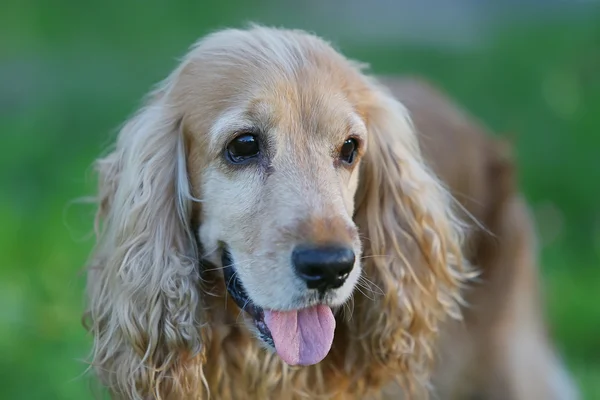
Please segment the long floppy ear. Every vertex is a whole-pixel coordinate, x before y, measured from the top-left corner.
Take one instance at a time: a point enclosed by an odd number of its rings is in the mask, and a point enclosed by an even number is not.
[[[201,325],[203,320],[197,266],[197,251],[190,223],[191,208],[180,119],[175,110],[166,104],[168,83],[152,95],[148,104],[127,122],[120,132],[115,151],[96,163],[99,174],[99,203],[98,218],[101,222],[96,247],[88,269],[86,322],[94,337],[92,364],[101,380],[116,397],[131,399],[185,397],[185,393],[197,391],[203,377],[201,360],[203,348]]]
[[[357,343],[372,360],[385,367],[384,371],[403,378],[402,384],[417,388],[426,379],[433,353],[434,340],[439,325],[446,315],[460,318],[460,286],[469,276],[469,271],[463,260],[461,246],[463,226],[452,210],[453,202],[451,196],[427,167],[421,155],[416,135],[405,108],[375,82],[371,82],[375,90],[375,99],[368,105],[367,120],[369,139],[367,151],[361,165],[361,173],[356,200],[355,220],[364,239],[364,274],[385,294],[371,299],[364,298],[357,301],[352,325],[357,337],[368,338]]]

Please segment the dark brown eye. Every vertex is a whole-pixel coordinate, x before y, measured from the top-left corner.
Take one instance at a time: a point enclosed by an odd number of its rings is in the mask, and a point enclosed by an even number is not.
[[[340,151],[340,160],[346,163],[352,165],[355,160],[358,148],[358,143],[356,139],[352,138],[347,138],[343,144]]]
[[[226,152],[229,160],[234,163],[242,163],[250,159],[257,157],[259,153],[259,146],[257,138],[253,135],[249,134],[244,134],[235,138],[227,145]]]

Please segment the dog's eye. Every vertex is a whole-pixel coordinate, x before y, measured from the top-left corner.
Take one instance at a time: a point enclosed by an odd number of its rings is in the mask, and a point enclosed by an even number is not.
[[[352,164],[355,160],[358,148],[358,143],[356,139],[352,138],[347,138],[343,144],[340,151],[340,160],[348,164]]]
[[[253,135],[249,134],[245,134],[237,137],[230,142],[227,147],[227,155],[230,161],[234,163],[241,163],[247,160],[258,156],[259,152],[259,146],[257,138]]]

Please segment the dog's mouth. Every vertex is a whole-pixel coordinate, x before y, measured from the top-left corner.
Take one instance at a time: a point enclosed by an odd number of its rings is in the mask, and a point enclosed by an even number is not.
[[[225,284],[228,292],[238,307],[251,317],[261,339],[265,343],[276,350],[282,360],[291,365],[313,365],[323,360],[329,352],[332,345],[335,327],[335,320],[331,308],[321,304],[307,308],[289,311],[265,310],[254,303],[248,295],[236,273],[232,257],[228,249],[222,249],[222,262]]]

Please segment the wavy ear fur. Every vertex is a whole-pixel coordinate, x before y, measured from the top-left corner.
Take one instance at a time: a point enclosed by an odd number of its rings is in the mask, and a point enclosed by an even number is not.
[[[131,399],[185,397],[186,393],[197,390],[203,378],[201,358],[203,349],[202,333],[199,328],[203,322],[197,265],[197,251],[190,223],[191,208],[180,118],[166,101],[169,81],[153,94],[148,104],[127,122],[120,132],[115,150],[105,158],[98,161],[100,204],[97,218],[102,223],[93,257],[89,266],[87,293],[89,297],[86,322],[94,337],[92,364],[101,380],[116,397]]]
[[[426,380],[433,354],[433,342],[441,320],[447,315],[460,319],[460,286],[470,275],[462,255],[461,247],[463,226],[452,210],[453,200],[448,192],[427,167],[422,159],[417,139],[406,109],[374,81],[370,83],[375,86],[376,96],[367,113],[369,136],[367,152],[363,160],[358,192],[357,191],[355,219],[364,238],[364,275],[386,294],[374,298],[358,298],[352,323],[357,343],[375,363],[384,367],[385,374],[401,377],[403,386],[414,389]]]

